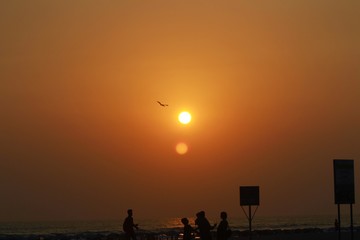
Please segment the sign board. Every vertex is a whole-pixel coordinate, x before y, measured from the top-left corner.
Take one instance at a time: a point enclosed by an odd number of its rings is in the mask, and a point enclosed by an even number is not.
[[[259,186],[240,186],[240,205],[243,206],[248,206],[255,205],[259,206]]]
[[[333,163],[334,167],[334,184],[335,200],[335,204],[354,204],[355,202],[355,198],[354,171],[354,161],[352,160],[340,160],[336,159]]]

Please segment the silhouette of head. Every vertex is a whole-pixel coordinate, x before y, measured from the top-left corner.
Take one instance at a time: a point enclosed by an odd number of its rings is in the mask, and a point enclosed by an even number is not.
[[[132,209],[129,209],[127,210],[128,216],[132,216],[133,214],[133,213]]]
[[[181,221],[184,225],[188,225],[189,221],[187,218],[182,218]]]
[[[205,216],[205,211],[201,211],[198,213],[198,217],[204,218]]]
[[[222,211],[220,215],[221,219],[226,220],[227,218],[227,213],[223,211],[223,213]]]

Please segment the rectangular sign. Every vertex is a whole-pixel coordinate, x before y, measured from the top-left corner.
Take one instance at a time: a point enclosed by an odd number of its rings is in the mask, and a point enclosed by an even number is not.
[[[352,160],[343,160],[337,159],[333,161],[334,171],[334,186],[335,200],[335,204],[354,204],[355,202],[355,195],[354,172],[354,161]]]
[[[259,206],[259,186],[240,186],[240,205],[243,206],[255,205]]]

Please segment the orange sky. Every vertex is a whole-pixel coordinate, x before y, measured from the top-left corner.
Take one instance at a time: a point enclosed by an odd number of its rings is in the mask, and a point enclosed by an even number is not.
[[[360,2],[356,0],[340,1],[321,0],[225,1],[170,1],[166,0],[76,1],[0,1],[0,190],[0,220],[25,220],[122,219],[127,208],[133,208],[138,218],[174,217],[193,216],[200,209],[215,217],[224,209],[232,216],[243,216],[239,203],[239,185],[260,185],[261,204],[258,215],[336,214],[333,193],[333,178],[332,159],[337,158],[355,159],[356,199],[360,199],[359,169],[360,144]],[[182,109],[192,113],[192,122],[185,127],[177,122],[177,115]],[[190,150],[182,157],[175,152],[177,142],[185,142]],[[158,106],[157,99],[170,105],[165,108]]]

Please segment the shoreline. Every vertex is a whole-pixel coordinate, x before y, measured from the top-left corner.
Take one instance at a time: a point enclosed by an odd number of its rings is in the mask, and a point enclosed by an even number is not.
[[[265,240],[285,239],[290,240],[298,240],[302,239],[317,240],[334,240],[338,239],[338,232],[333,228],[327,228],[323,229],[319,228],[308,228],[304,229],[280,229],[256,230],[252,231],[252,239]],[[127,239],[123,232],[116,232],[100,231],[92,232],[73,233],[61,233],[39,234],[0,234],[0,240],[71,240],[75,239],[92,240],[127,240]],[[147,231],[142,231],[137,233],[137,240],[182,240],[181,234],[181,230],[176,231],[172,230],[172,231],[155,232]],[[234,230],[230,240],[242,240],[249,239],[249,230],[238,231],[240,230]],[[343,228],[341,234],[343,239],[351,239],[351,233],[349,228]],[[360,227],[354,227],[354,239],[360,238]],[[216,232],[213,230],[213,240],[216,240]],[[195,240],[199,239],[197,236]]]

